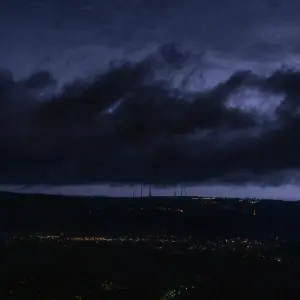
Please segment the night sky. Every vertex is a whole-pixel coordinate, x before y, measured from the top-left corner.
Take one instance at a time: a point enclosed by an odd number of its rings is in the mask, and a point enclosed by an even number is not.
[[[25,0],[2,0],[0,12],[0,180],[3,189],[19,190],[23,184],[31,191],[121,195],[132,195],[132,186],[149,183],[164,188],[153,192],[173,195],[173,187],[182,184],[189,186],[188,193],[193,194],[299,199],[300,167],[300,2],[295,0],[254,0],[250,1],[230,0],[171,0],[112,0],[108,1],[60,0],[31,1]]]

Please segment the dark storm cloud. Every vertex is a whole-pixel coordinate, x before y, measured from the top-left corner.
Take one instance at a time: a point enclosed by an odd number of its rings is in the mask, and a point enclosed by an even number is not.
[[[299,44],[299,1],[293,0],[255,0],[248,2],[233,0],[184,0],[127,0],[126,2],[118,0],[102,1],[95,0],[81,1],[60,0],[44,1],[20,0],[4,0],[0,13],[0,34],[1,38],[0,65],[12,69],[16,77],[21,77],[38,68],[43,68],[52,71],[61,83],[90,72],[98,71],[100,67],[105,67],[108,60],[118,57],[127,57],[133,59],[140,55],[153,49],[153,45],[159,45],[168,41],[175,41],[184,45],[196,54],[205,53],[204,60],[208,66],[213,63],[222,69],[224,61],[229,55],[234,61],[229,63],[228,69],[235,68],[236,64],[249,64],[249,59],[263,69],[286,62],[292,65],[298,62]],[[214,56],[218,51],[218,60],[205,57]]]
[[[56,82],[50,73],[42,71],[33,74],[27,78],[17,81],[9,71],[0,72],[0,166],[0,182],[14,183],[23,182],[45,183],[136,182],[151,182],[159,184],[170,184],[180,182],[201,182],[209,180],[220,182],[272,182],[266,174],[300,168],[300,143],[298,137],[300,130],[300,84],[300,72],[286,69],[279,70],[267,77],[262,77],[247,71],[236,72],[229,78],[212,89],[196,93],[189,93],[174,89],[165,81],[157,81],[155,76],[157,68],[180,68],[189,55],[180,51],[173,45],[168,45],[163,47],[156,53],[137,63],[114,62],[108,71],[95,77],[92,81],[88,80],[76,81],[64,87],[61,92],[41,102],[38,92],[55,86]],[[284,101],[277,107],[274,121],[259,121],[255,113],[239,107],[228,106],[227,101],[236,91],[245,89],[255,89],[273,95],[284,95]],[[276,184],[281,176],[277,177],[272,180]]]

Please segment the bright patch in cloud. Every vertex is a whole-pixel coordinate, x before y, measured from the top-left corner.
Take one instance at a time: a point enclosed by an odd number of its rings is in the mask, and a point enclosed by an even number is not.
[[[236,108],[244,112],[248,112],[257,115],[258,118],[262,118],[264,120],[274,120],[276,117],[275,112],[278,107],[284,100],[284,95],[274,95],[254,89],[240,89],[231,96],[226,103],[226,106],[230,108]]]

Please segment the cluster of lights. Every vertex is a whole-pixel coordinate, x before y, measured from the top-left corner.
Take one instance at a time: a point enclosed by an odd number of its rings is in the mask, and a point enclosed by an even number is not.
[[[161,300],[169,300],[173,299],[178,296],[184,294],[186,294],[189,290],[190,289],[186,286],[183,285],[176,288],[173,288],[167,291],[163,297],[162,296]],[[191,286],[191,289],[194,289],[194,286]]]
[[[56,235],[48,235],[44,236],[42,235],[37,235],[36,237],[41,240],[56,240],[60,239],[60,236]]]
[[[274,241],[269,241],[245,238],[238,237],[234,238],[225,238],[209,239],[204,241],[200,241],[191,237],[180,238],[172,235],[147,235],[143,237],[134,237],[128,236],[112,237],[99,235],[89,236],[67,236],[62,234],[58,235],[44,235],[39,233],[39,234],[27,236],[13,236],[11,240],[29,240],[34,239],[42,241],[50,241],[79,242],[109,243],[152,243],[158,249],[163,249],[164,245],[187,245],[187,250],[195,250],[203,252],[206,251],[215,251],[219,249],[226,249],[234,251],[238,249],[242,250],[243,249],[247,251],[251,249],[259,249],[276,246],[280,245],[282,241],[277,237]]]
[[[84,236],[80,237],[81,236],[77,237],[69,237],[68,240],[73,241],[87,241],[104,242],[109,242],[114,241],[112,240],[114,239],[100,236]]]
[[[143,208],[143,207],[139,209],[142,211],[148,211],[159,210],[171,212],[176,212],[183,213],[184,211],[183,209],[179,208],[170,208],[166,207],[168,208],[163,207],[153,208]]]

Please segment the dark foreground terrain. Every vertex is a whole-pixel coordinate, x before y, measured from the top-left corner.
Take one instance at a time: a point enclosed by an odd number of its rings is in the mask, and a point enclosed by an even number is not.
[[[0,196],[1,230],[1,257],[0,299],[166,299],[300,299],[300,202],[265,201],[233,199],[152,198],[142,199],[67,198],[50,196],[30,195],[22,196],[4,193]]]

